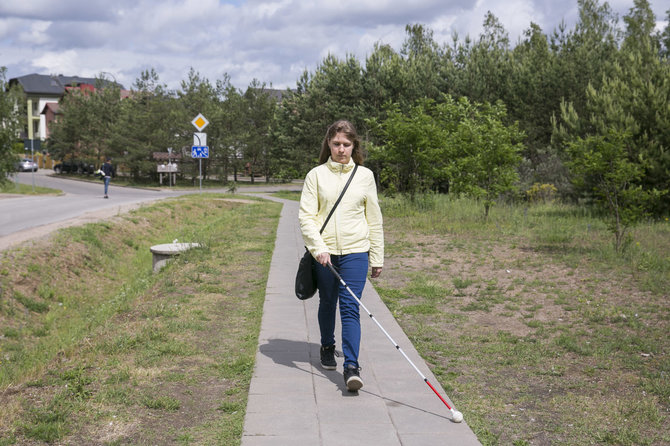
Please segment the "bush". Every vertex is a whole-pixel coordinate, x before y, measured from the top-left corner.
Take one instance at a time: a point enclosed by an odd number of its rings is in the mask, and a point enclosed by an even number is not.
[[[557,192],[557,188],[552,184],[544,184],[536,183],[526,191],[526,195],[530,202],[535,203],[549,203],[553,202],[556,196]]]

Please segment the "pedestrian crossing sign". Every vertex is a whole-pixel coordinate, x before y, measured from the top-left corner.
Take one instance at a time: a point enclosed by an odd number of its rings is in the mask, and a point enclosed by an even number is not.
[[[209,158],[209,147],[207,146],[192,146],[192,150],[191,154],[192,158]]]

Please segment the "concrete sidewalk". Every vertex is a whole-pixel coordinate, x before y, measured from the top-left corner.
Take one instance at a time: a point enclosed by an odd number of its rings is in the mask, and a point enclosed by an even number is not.
[[[318,295],[304,302],[295,297],[293,288],[298,262],[304,251],[297,218],[298,202],[263,196],[283,204],[268,281],[255,368],[251,383],[242,441],[242,446],[277,445],[325,446],[336,445],[396,445],[409,446],[456,445],[463,446],[480,444],[465,422],[458,424],[451,421],[451,413],[361,308],[362,339],[359,359],[364,387],[357,393],[347,392],[342,375],[342,358],[338,357],[338,369],[334,371],[322,370],[319,358],[320,339],[317,319]],[[381,300],[369,281],[363,294],[362,302],[445,399],[446,394]],[[336,330],[337,350],[341,349],[339,319]]]

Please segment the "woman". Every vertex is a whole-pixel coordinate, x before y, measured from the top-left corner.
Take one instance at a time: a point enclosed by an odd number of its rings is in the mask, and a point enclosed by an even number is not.
[[[363,157],[358,136],[353,125],[347,121],[337,121],[329,127],[322,144],[318,165],[306,175],[300,202],[299,219],[304,242],[317,263],[316,268],[319,296],[318,318],[321,335],[321,364],[324,369],[332,370],[336,368],[334,335],[337,305],[339,300],[340,316],[342,328],[342,348],[344,355],[344,380],[348,391],[356,391],[363,386],[358,359],[361,334],[359,312],[359,307],[355,300],[337,280],[326,265],[331,264],[338,270],[343,279],[360,300],[370,265],[372,278],[377,278],[381,274],[384,254],[382,217],[379,205],[374,177],[370,170],[362,166]],[[331,218],[321,234],[320,229],[354,169],[356,164],[358,169]]]

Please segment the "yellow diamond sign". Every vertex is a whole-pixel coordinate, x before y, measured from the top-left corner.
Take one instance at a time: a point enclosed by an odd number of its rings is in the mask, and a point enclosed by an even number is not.
[[[200,131],[202,131],[209,123],[209,121],[201,114],[199,114],[193,119],[192,124]]]

